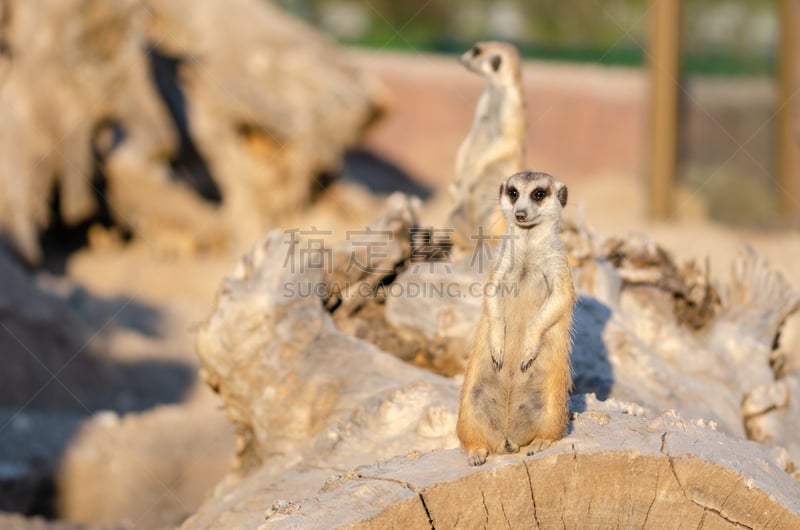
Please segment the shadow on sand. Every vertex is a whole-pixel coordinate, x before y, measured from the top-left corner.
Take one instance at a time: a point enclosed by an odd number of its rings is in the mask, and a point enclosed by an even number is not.
[[[191,363],[159,356],[162,352],[147,350],[153,347],[150,338],[159,336],[161,316],[156,310],[134,300],[95,297],[83,289],[75,288],[65,294],[43,288],[0,248],[0,347],[4,365],[0,373],[0,511],[55,517],[53,479],[64,453],[83,422],[99,411],[113,411],[120,414],[147,410],[161,404],[181,402],[196,381],[196,368]],[[112,334],[123,334],[128,341],[122,351]]]

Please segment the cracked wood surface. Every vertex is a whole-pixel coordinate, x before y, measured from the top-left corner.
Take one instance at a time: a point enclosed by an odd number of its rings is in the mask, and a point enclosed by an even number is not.
[[[575,370],[587,369],[585,356],[593,346],[606,353],[612,393],[604,402],[580,385],[570,404],[575,415],[566,438],[529,459],[522,455],[492,456],[484,467],[469,467],[453,436],[459,383],[399,361],[369,342],[345,333],[314,294],[287,293],[284,287],[299,282],[324,283],[325,273],[282,267],[287,257],[283,235],[275,230],[254,247],[222,285],[213,314],[198,328],[198,350],[206,382],[221,396],[232,419],[239,425],[239,469],[216,488],[213,497],[185,522],[183,528],[299,528],[646,527],[659,528],[680,523],[696,526],[771,528],[800,528],[800,487],[787,472],[794,465],[785,451],[742,439],[741,387],[727,388],[720,380],[739,382],[748,370],[771,380],[768,345],[777,313],[766,303],[721,308],[717,321],[707,332],[715,348],[699,349],[697,337],[685,343],[692,356],[670,364],[680,335],[668,299],[640,289],[619,298],[615,309],[587,296],[578,306]],[[744,259],[742,278],[774,279],[766,265]],[[735,323],[753,315],[763,332],[738,331]],[[585,337],[586,326],[596,324],[595,337]],[[637,335],[628,329],[637,324],[645,335]]]
[[[509,455],[490,458],[485,467],[468,467],[463,454],[457,450],[438,451],[412,458],[400,458],[359,469],[336,488],[296,502],[299,508],[290,515],[272,514],[261,528],[286,528],[341,527],[365,529],[394,527],[415,528],[615,528],[661,528],[674,526],[676,520],[688,527],[743,528],[797,528],[800,523],[800,486],[772,462],[768,449],[755,443],[734,439],[666,412],[659,422],[609,409],[608,405],[591,400],[590,407],[604,409],[610,421],[598,422],[593,414],[578,414],[573,424],[573,432],[554,446],[534,456]]]

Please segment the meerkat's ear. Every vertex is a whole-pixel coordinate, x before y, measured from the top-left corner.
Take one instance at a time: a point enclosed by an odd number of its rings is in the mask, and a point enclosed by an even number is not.
[[[502,63],[502,59],[500,55],[493,55],[490,60],[491,68],[492,66],[493,71],[497,72],[499,69]]]
[[[499,189],[499,197],[501,197],[504,195],[505,187],[505,182],[502,182]]]
[[[565,184],[559,184],[557,191],[557,196],[562,207],[562,208],[566,206],[568,197],[568,190]]]

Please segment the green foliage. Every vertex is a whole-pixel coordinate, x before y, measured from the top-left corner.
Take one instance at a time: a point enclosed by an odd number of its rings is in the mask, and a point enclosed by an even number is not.
[[[467,49],[477,40],[496,38],[512,41],[519,46],[524,56],[531,58],[637,66],[644,64],[650,0],[405,0],[277,0],[281,5],[347,43],[383,49],[414,50],[453,53]],[[682,41],[685,71],[689,73],[770,75],[774,73],[776,34],[770,22],[777,14],[774,0],[683,0],[684,25]],[[344,6],[364,19],[364,30],[357,35],[343,36],[330,27],[324,14]],[[513,25],[512,35],[503,33]]]

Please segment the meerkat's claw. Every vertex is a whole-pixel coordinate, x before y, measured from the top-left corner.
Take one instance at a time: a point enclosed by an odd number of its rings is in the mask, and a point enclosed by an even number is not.
[[[532,456],[539,452],[540,452],[550,447],[554,442],[550,440],[534,440],[528,447],[527,456]]]
[[[503,343],[502,338],[497,337],[493,337],[490,343],[490,355],[493,363],[496,370],[500,370],[503,366],[504,355],[503,348]]]
[[[469,452],[468,464],[472,466],[478,466],[482,465],[486,462],[488,454],[488,450],[482,448],[482,449],[473,450]]]
[[[521,372],[525,373],[531,365],[536,359],[538,355],[538,347],[526,347],[524,350],[522,359],[524,359],[520,365]]]
[[[495,369],[499,371],[503,366],[503,359],[502,355],[498,356],[494,354],[491,355],[491,356],[493,364],[495,368]]]
[[[513,442],[507,439],[505,442],[503,449],[508,453],[511,454],[519,452],[519,446]]]

